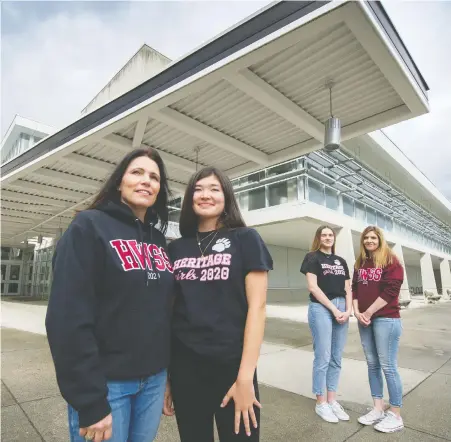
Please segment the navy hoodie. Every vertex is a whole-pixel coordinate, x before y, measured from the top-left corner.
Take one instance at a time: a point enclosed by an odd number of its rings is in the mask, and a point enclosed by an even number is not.
[[[109,201],[97,209],[80,212],[59,241],[53,259],[53,281],[46,319],[47,336],[55,366],[58,384],[63,397],[79,413],[80,427],[87,427],[106,417],[111,411],[107,398],[107,380],[126,380],[148,377],[168,367],[169,356],[171,295],[173,284],[173,270],[166,253],[166,243],[164,235],[153,226],[156,221],[149,210],[144,224],[136,218],[129,207],[124,204]]]

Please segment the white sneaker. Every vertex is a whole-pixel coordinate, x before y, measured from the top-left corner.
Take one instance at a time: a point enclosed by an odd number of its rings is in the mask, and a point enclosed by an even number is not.
[[[317,415],[327,422],[332,423],[337,423],[340,421],[339,420],[332,410],[331,406],[326,402],[323,403],[315,406],[315,411]]]
[[[402,418],[397,416],[396,414],[389,410],[386,414],[385,418],[376,425],[374,427],[376,430],[385,433],[391,433],[402,430],[404,427]]]
[[[329,403],[329,404],[332,410],[332,411],[339,420],[344,421],[349,421],[350,419],[349,415],[345,412],[344,408],[336,401]]]
[[[364,425],[370,426],[375,424],[379,422],[383,419],[384,419],[385,415],[384,411],[381,411],[374,408],[372,408],[370,412],[358,418],[358,422]]]

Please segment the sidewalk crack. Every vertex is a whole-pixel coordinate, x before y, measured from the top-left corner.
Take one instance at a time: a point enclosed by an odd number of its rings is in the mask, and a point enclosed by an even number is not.
[[[11,396],[15,400],[17,405],[22,411],[26,417],[26,418],[32,427],[36,432],[41,439],[42,442],[46,442],[39,430],[37,428],[31,420],[30,418],[24,409],[21,405],[22,404],[18,402],[16,397],[14,396],[12,392],[3,380],[2,382],[5,388]]]

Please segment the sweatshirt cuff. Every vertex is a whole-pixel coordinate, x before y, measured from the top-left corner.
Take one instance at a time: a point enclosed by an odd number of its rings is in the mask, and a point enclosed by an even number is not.
[[[391,301],[398,296],[397,294],[394,296],[389,294],[385,292],[384,292],[379,295],[380,297],[381,298],[388,303],[392,302]]]
[[[103,397],[101,400],[96,402],[93,404],[78,411],[79,417],[79,427],[84,428],[88,427],[100,421],[111,413],[111,408],[107,399]]]

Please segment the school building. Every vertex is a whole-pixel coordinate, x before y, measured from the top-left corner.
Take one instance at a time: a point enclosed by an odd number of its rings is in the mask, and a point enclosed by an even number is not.
[[[80,118],[65,128],[55,129],[17,116],[2,141],[1,156],[1,258],[1,295],[48,296],[51,280],[51,260],[55,244],[77,211],[84,208],[125,153],[136,147],[151,146],[158,149],[168,169],[174,199],[171,203],[171,222],[168,238],[176,238],[181,197],[188,179],[200,166],[215,165],[231,176],[246,222],[257,229],[269,246],[276,266],[270,277],[269,302],[299,302],[307,299],[304,279],[299,272],[300,264],[310,245],[317,226],[326,223],[337,230],[337,251],[352,267],[359,245],[359,235],[367,224],[376,224],[385,230],[388,241],[405,265],[407,275],[402,292],[403,301],[427,292],[444,300],[451,289],[451,204],[384,133],[383,128],[428,112],[428,86],[380,2],[278,2],[264,8],[175,62],[144,44],[82,111]]]

